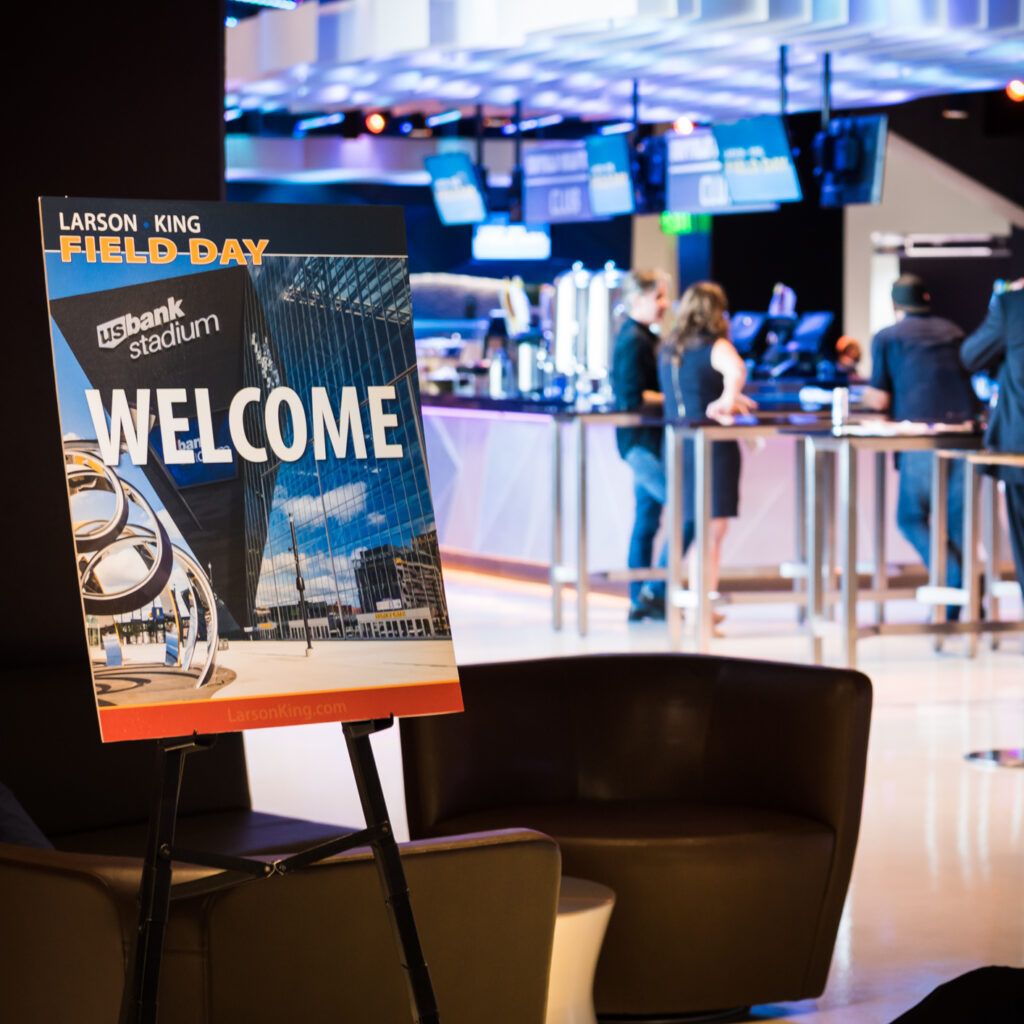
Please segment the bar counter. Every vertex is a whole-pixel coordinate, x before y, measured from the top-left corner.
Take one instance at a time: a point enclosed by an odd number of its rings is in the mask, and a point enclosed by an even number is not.
[[[634,512],[633,475],[617,451],[613,427],[641,420],[637,414],[577,410],[560,403],[474,397],[423,396],[424,428],[440,545],[444,551],[496,569],[526,566],[533,576],[547,571],[553,587],[553,621],[560,627],[562,591],[567,584],[579,587],[577,626],[585,634],[587,589],[595,577],[603,582],[627,580],[626,557]],[[758,419],[772,429],[745,432],[762,450],[744,452],[740,515],[732,524],[721,553],[724,585],[741,578],[772,576],[778,582],[781,564],[802,565],[802,476],[795,467],[793,442],[779,438],[775,426],[790,422],[772,414]],[[897,563],[917,563],[914,552],[893,529],[887,537],[886,558]],[[895,487],[887,488],[886,514],[894,520]],[[669,539],[666,513],[661,536]],[[869,518],[861,528],[872,528]]]

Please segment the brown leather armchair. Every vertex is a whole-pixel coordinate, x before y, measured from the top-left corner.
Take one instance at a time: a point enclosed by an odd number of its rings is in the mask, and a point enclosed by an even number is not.
[[[173,901],[164,945],[159,1004],[159,1024],[273,1024],[300,1019],[305,1024],[409,1024],[412,1014],[375,867],[368,850],[357,850],[287,875],[249,881],[235,887]],[[407,844],[402,850],[418,931],[445,1024],[543,1024],[560,874],[559,850],[552,839],[520,830]],[[135,929],[140,862],[136,859],[73,854],[0,844],[0,887],[3,909],[0,979],[4,1019],[24,1024],[110,1024],[117,1019],[131,934]],[[195,881],[211,872],[183,865],[176,869],[177,881]]]
[[[599,1015],[666,1015],[813,997],[823,992],[852,865],[860,819],[871,704],[871,683],[854,671],[682,654],[604,655],[460,666],[465,714],[401,721],[408,819],[414,838],[513,825],[540,829],[559,841],[565,873],[605,883],[618,894],[597,972],[594,1001]]]

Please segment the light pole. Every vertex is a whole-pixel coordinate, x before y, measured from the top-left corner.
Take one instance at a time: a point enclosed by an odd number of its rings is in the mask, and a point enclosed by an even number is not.
[[[312,649],[311,634],[306,603],[304,595],[305,585],[301,572],[293,515],[289,513],[289,521],[296,574],[296,585],[299,595],[300,608],[303,620],[307,646],[306,650],[307,656]]]

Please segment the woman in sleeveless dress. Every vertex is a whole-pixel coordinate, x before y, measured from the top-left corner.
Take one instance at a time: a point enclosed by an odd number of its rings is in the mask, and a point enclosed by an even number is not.
[[[682,297],[673,327],[659,352],[659,379],[664,396],[666,418],[704,419],[747,413],[756,407],[756,402],[741,393],[746,380],[746,366],[728,337],[727,300],[721,286],[711,282],[700,282],[688,288]],[[712,445],[712,493],[710,555],[707,576],[709,590],[715,592],[718,586],[721,547],[730,519],[738,515],[740,451],[736,441],[714,441]],[[683,483],[684,517],[683,551],[684,555],[695,535],[695,456],[693,440],[684,441]]]

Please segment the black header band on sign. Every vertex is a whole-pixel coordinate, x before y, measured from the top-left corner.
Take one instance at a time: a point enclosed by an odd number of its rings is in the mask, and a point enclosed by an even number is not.
[[[186,248],[188,238],[201,237],[216,243],[257,233],[269,241],[264,255],[355,256],[406,257],[404,219],[401,206],[312,206],[300,204],[238,204],[223,202],[140,200],[110,200],[99,198],[40,197],[44,250],[57,251],[61,234],[107,234],[136,239],[142,249],[150,236],[166,237]]]

